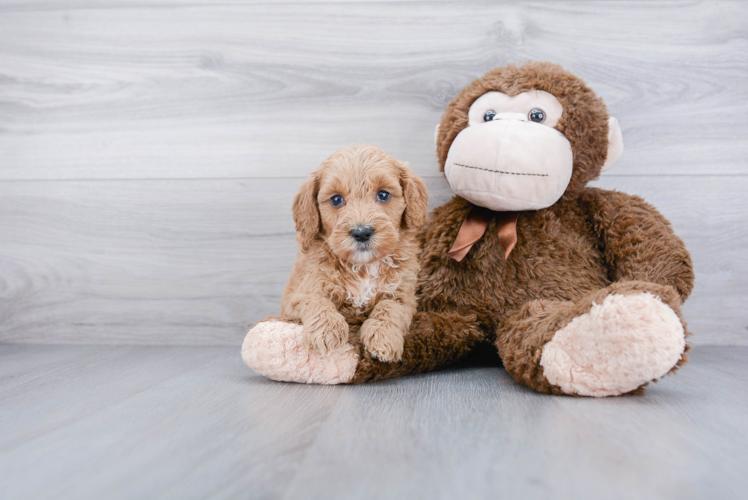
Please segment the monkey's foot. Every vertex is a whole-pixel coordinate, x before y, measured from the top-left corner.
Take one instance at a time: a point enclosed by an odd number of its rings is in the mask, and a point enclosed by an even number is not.
[[[347,344],[341,349],[325,355],[307,349],[302,343],[303,325],[281,321],[263,321],[254,326],[247,334],[242,347],[242,356],[245,363],[253,370],[272,380],[314,384],[340,384],[350,382],[354,375],[358,364],[358,357],[353,346]]]
[[[554,335],[553,339],[544,346],[540,362],[547,380],[569,394],[599,397],[625,394],[667,374],[679,361],[685,349],[685,333],[683,325],[677,314],[658,297],[649,293],[640,293],[631,295],[609,294],[600,304],[594,303],[588,313],[578,316]]]

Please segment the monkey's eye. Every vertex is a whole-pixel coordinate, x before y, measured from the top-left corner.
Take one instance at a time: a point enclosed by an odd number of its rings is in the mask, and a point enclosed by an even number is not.
[[[533,122],[539,123],[543,123],[545,121],[546,117],[546,116],[543,110],[538,108],[535,108],[530,111],[528,115],[528,119]]]
[[[334,195],[330,200],[330,202],[333,207],[337,207],[341,206],[344,202],[344,198],[340,195]]]
[[[384,203],[385,202],[389,201],[390,197],[391,197],[390,193],[387,192],[382,190],[377,193],[377,200]]]
[[[487,111],[486,111],[483,118],[484,120],[484,122],[492,121],[496,115],[497,113],[493,110],[489,110]]]

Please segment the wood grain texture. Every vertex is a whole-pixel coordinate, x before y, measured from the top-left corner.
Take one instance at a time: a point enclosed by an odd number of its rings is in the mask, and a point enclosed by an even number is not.
[[[187,2],[167,0],[119,0],[103,4],[87,0],[29,1],[0,0],[0,342],[235,345],[254,321],[278,311],[281,292],[296,254],[289,203],[303,177],[338,147],[354,142],[370,142],[409,162],[429,182],[432,207],[448,200],[451,191],[437,172],[432,131],[448,101],[478,74],[507,62],[529,59],[558,61],[587,80],[622,123],[626,152],[600,185],[643,195],[670,217],[694,256],[698,284],[684,312],[700,344],[748,344],[747,200],[748,159],[748,4],[736,1],[565,1],[524,3],[450,2]]]
[[[29,182],[0,183],[0,233],[8,237],[0,249],[0,259],[4,271],[0,276],[0,342],[43,342],[179,344],[239,344],[250,324],[279,311],[281,294],[296,255],[295,230],[289,207],[302,179]],[[430,183],[434,203],[447,199],[448,186],[442,182]]]
[[[265,316],[279,313],[281,294],[295,257],[296,246],[290,209],[292,197],[304,179],[21,182],[0,183],[0,232],[7,240],[0,248],[0,341],[46,343],[208,344],[239,345],[248,327]],[[748,200],[747,176],[619,177],[604,176],[596,185],[643,196],[669,218],[691,251],[697,275],[695,291],[683,310],[698,344],[748,344],[748,312],[743,305],[748,294]],[[431,207],[445,203],[453,194],[443,178],[428,177]]]
[[[512,381],[502,368],[460,369],[357,386],[328,387],[275,383],[251,372],[242,364],[236,347],[0,346],[0,468],[3,472],[0,494],[3,498],[47,498],[314,499],[419,498],[626,499],[740,499],[748,486],[744,471],[748,465],[748,347],[701,347],[694,350],[691,364],[647,389],[645,395],[606,399],[555,397],[534,393]],[[6,364],[33,366],[37,377],[8,384]]]
[[[619,169],[630,174],[747,174],[748,107],[748,5],[740,1],[701,1],[486,3],[400,3],[312,4],[254,3],[244,5],[159,2],[124,2],[93,8],[90,2],[40,2],[26,7],[16,2],[0,4],[0,179],[76,179],[292,176],[310,170],[337,148],[352,142],[369,142],[411,162],[421,174],[434,171],[433,130],[444,107],[461,88],[488,69],[512,61],[531,59],[559,62],[585,79],[605,100],[622,125],[627,150]]]

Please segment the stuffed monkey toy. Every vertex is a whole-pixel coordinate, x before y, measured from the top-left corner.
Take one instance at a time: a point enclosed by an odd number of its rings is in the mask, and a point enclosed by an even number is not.
[[[244,361],[257,372],[276,380],[323,384],[356,383],[427,372],[470,360],[486,348],[495,351],[512,378],[541,393],[600,397],[640,392],[646,384],[669,373],[687,361],[687,330],[679,308],[692,290],[694,276],[689,253],[663,216],[639,197],[585,186],[618,159],[623,149],[621,132],[616,119],[608,116],[605,105],[582,80],[555,64],[534,62],[497,68],[471,83],[446,108],[437,131],[437,155],[441,169],[457,196],[432,212],[419,234],[422,251],[418,288],[419,306],[405,341],[402,361],[391,363],[377,361],[361,346],[357,334],[360,325],[351,324],[349,346],[324,356],[301,345],[302,326],[289,318],[275,317],[263,320],[250,330],[242,348]]]

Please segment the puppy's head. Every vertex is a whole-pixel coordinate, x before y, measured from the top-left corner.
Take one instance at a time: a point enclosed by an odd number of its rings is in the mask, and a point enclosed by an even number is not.
[[[368,145],[357,144],[341,148],[321,164],[310,176],[294,199],[293,213],[299,240],[303,251],[307,251],[316,240],[324,240],[340,260],[358,264],[372,262],[395,252],[403,232],[413,230],[425,223],[428,195],[424,183],[410,169],[406,163],[397,160],[378,148]]]

